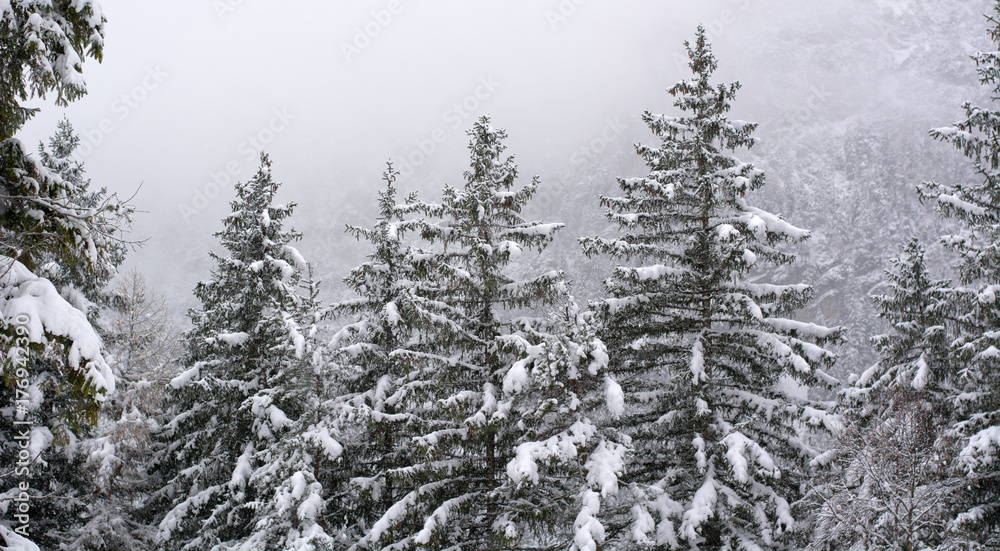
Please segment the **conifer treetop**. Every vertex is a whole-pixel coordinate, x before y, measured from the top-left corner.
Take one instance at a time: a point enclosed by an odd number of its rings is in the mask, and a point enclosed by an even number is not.
[[[927,391],[940,392],[943,386],[952,383],[947,354],[952,335],[945,323],[952,323],[955,295],[948,280],[932,280],[927,271],[924,257],[925,251],[916,238],[912,238],[905,246],[901,255],[892,260],[893,267],[885,273],[891,293],[876,295],[874,299],[880,317],[891,324],[892,332],[874,336],[871,341],[880,358],[878,362],[863,372],[843,393],[848,402],[858,404],[863,400],[881,407],[892,393],[897,391],[920,392]]]
[[[416,337],[390,353],[390,358],[406,371],[381,379],[366,394],[381,411],[374,411],[369,432],[378,436],[389,451],[373,476],[364,482],[368,489],[393,493],[366,530],[357,547],[503,549],[517,536],[505,496],[506,471],[516,436],[502,393],[505,374],[523,351],[510,339],[524,323],[532,324],[535,309],[557,300],[564,283],[558,270],[523,279],[510,265],[519,254],[542,250],[562,224],[526,221],[520,212],[535,192],[537,179],[520,188],[516,186],[518,172],[512,157],[505,155],[505,133],[483,116],[470,129],[470,164],[461,187],[445,186],[440,203],[416,202],[411,205],[420,216],[416,227],[422,240],[405,253],[413,283],[403,302],[407,307],[401,319],[412,321]],[[521,318],[510,319],[521,307],[530,311]],[[400,451],[399,442],[405,437],[408,449]]]
[[[836,386],[838,381],[826,373],[836,358],[824,345],[839,339],[839,329],[796,320],[791,314],[809,302],[813,290],[806,284],[765,284],[766,267],[790,263],[795,257],[782,246],[805,240],[809,233],[749,203],[747,194],[765,184],[765,173],[735,157],[735,149],[752,147],[755,124],[727,118],[739,84],[711,84],[717,64],[702,29],[687,46],[693,76],[669,88],[679,115],[644,113],[642,118],[660,143],[635,146],[650,172],[644,177],[618,179],[621,196],[600,198],[609,219],[622,230],[619,236],[582,238],[585,254],[605,254],[621,262],[604,283],[610,297],[592,303],[611,359],[609,371],[622,389],[626,403],[620,427],[630,436],[635,449],[625,470],[637,500],[629,527],[613,514],[608,521],[636,543],[703,548],[776,546],[794,525],[790,505],[798,496],[798,483],[819,453],[802,434],[804,426],[834,431],[842,425],[831,404],[809,399],[807,389],[813,386]]]
[[[521,215],[522,208],[535,194],[539,182],[537,176],[519,190],[514,188],[518,173],[513,156],[504,157],[506,132],[492,125],[487,115],[477,120],[469,131],[470,169],[464,173],[465,184],[460,190],[446,184],[441,203],[417,203],[417,208],[430,219],[422,223],[421,236],[430,243],[440,245],[442,267],[460,280],[474,294],[484,293],[487,302],[498,301],[511,308],[526,306],[541,296],[554,296],[552,289],[562,278],[561,272],[551,271],[526,281],[514,281],[502,270],[526,249],[541,252],[564,224],[525,220]],[[471,277],[466,277],[465,270],[472,268]]]
[[[210,253],[215,262],[211,278],[196,285],[195,292],[203,307],[189,311],[194,326],[187,334],[186,370],[172,380],[174,416],[164,427],[162,436],[185,444],[165,450],[157,460],[167,482],[156,497],[170,504],[159,524],[160,541],[196,549],[231,543],[251,537],[251,528],[242,522],[273,487],[255,477],[256,469],[275,460],[270,453],[292,429],[299,430],[303,407],[302,388],[312,373],[309,355],[315,347],[310,338],[316,317],[314,286],[310,284],[310,297],[301,297],[298,287],[309,266],[291,243],[300,238],[300,233],[282,227],[295,204],[273,204],[279,185],[272,177],[269,157],[262,153],[259,171],[247,182],[236,184],[237,198],[231,202],[232,212],[223,219],[224,228],[216,233],[229,255]],[[312,527],[321,504],[313,503],[312,513],[299,519]]]
[[[382,178],[386,188],[378,192],[379,215],[371,227],[348,225],[346,231],[360,241],[367,241],[372,247],[366,261],[352,269],[344,281],[358,296],[332,304],[329,311],[336,316],[350,316],[354,318],[335,333],[330,342],[331,349],[338,351],[347,363],[356,364],[359,371],[357,380],[352,383],[352,389],[363,393],[372,390],[371,386],[385,375],[397,375],[395,366],[389,357],[397,348],[406,346],[412,336],[414,317],[412,299],[417,283],[416,268],[405,240],[408,233],[420,231],[421,221],[407,217],[416,209],[416,194],[409,194],[402,203],[398,203],[396,181],[399,174],[389,161]]]
[[[519,172],[512,156],[505,157],[507,131],[493,126],[488,115],[477,120],[469,131],[470,169],[464,172],[465,183],[462,189],[445,186],[442,203],[438,204],[424,203],[423,210],[427,215],[445,219],[439,224],[432,224],[424,231],[424,238],[445,243],[452,243],[478,250],[482,260],[494,254],[499,254],[498,259],[505,264],[525,247],[541,251],[550,241],[555,231],[562,228],[563,224],[529,222],[520,217],[521,210],[536,192],[539,181],[536,176],[521,189],[513,189]]]
[[[963,104],[964,118],[950,126],[930,130],[931,137],[951,145],[971,161],[979,177],[976,181],[945,184],[926,182],[917,187],[922,200],[929,200],[943,217],[957,219],[961,224],[960,231],[943,237],[942,242],[961,256],[958,265],[961,285],[955,289],[959,335],[951,344],[951,356],[959,365],[956,375],[963,391],[953,400],[961,418],[955,425],[953,433],[960,438],[964,446],[959,455],[959,462],[968,475],[969,483],[963,512],[958,516],[956,525],[969,528],[973,537],[996,532],[1000,522],[1000,491],[996,481],[1000,463],[1000,369],[1000,308],[996,298],[1000,290],[1000,111],[995,104],[1000,98],[1000,2],[995,2],[993,15],[986,17],[989,24],[988,33],[995,47],[990,51],[973,55],[981,83],[990,88],[994,105],[990,107],[973,106],[970,101]]]
[[[679,81],[667,91],[676,98],[674,105],[683,111],[692,113],[692,119],[702,122],[697,125],[698,134],[708,142],[722,137],[722,144],[726,149],[733,150],[742,147],[751,147],[754,143],[751,133],[758,127],[757,123],[743,123],[738,121],[735,125],[726,120],[724,116],[731,108],[731,104],[741,86],[739,82],[728,84],[719,83],[713,87],[710,80],[719,65],[707,41],[704,26],[699,26],[697,32],[694,46],[687,40],[684,44],[689,56],[689,66],[695,78]],[[677,133],[671,136],[677,139]]]

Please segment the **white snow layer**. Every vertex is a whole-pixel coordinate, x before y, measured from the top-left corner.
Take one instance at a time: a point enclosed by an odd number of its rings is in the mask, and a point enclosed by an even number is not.
[[[699,338],[692,347],[691,355],[690,368],[693,377],[692,382],[696,385],[703,381],[708,381],[704,369],[703,346],[699,336]]]
[[[624,446],[606,441],[602,441],[589,457],[585,465],[588,485],[592,488],[600,488],[600,497],[606,497],[617,494],[619,477],[624,471],[626,450]]]
[[[200,375],[200,371],[201,363],[197,363],[194,367],[186,370],[170,380],[170,386],[175,389],[179,389],[185,386]]]
[[[40,551],[39,547],[29,540],[8,527],[0,524],[0,536],[6,543],[3,551]]]
[[[975,471],[978,467],[991,465],[997,458],[1000,447],[1000,426],[994,425],[981,430],[970,438],[967,445],[960,453],[960,461],[964,467],[968,469],[970,473]]]
[[[718,494],[714,478],[715,474],[713,466],[709,465],[703,484],[697,491],[683,516],[680,532],[684,538],[690,541],[696,541],[699,536],[699,529],[704,522],[714,516],[716,503],[718,499]]]
[[[621,416],[625,410],[625,397],[621,386],[610,376],[606,376],[605,380],[607,407],[612,416],[617,417]]]
[[[775,467],[773,459],[759,444],[739,432],[733,432],[725,437],[721,443],[727,447],[726,458],[730,465],[737,481],[743,484],[750,482],[750,466],[754,461],[760,468],[758,472],[774,478],[780,478],[780,472]]]
[[[597,493],[587,489],[582,497],[582,507],[574,523],[575,534],[574,541],[575,547],[581,551],[596,551],[605,538],[605,529],[596,517],[600,508],[600,500]]]
[[[238,459],[233,471],[229,485],[230,489],[238,489],[242,490],[246,485],[247,480],[253,472],[251,461],[255,453],[256,453],[252,445],[247,445],[243,454]]]
[[[479,492],[476,492],[449,499],[440,505],[430,516],[425,519],[425,523],[423,528],[412,540],[419,545],[425,545],[429,543],[435,531],[441,526],[446,525],[452,509],[461,506],[463,502],[479,497]]]
[[[503,393],[509,395],[519,393],[523,389],[527,387],[530,381],[530,376],[527,368],[527,364],[531,358],[526,358],[515,363],[505,376],[503,383]]]
[[[543,441],[526,442],[518,445],[515,452],[515,457],[507,464],[507,474],[514,482],[519,483],[527,480],[534,484],[539,483],[538,468],[538,461],[566,462],[576,457],[580,448],[596,433],[597,429],[587,418],[574,423],[568,430],[559,433]]]
[[[247,332],[234,332],[232,333],[220,333],[217,338],[217,339],[230,346],[238,346],[243,344],[249,340],[250,336]]]
[[[115,387],[115,376],[102,354],[103,343],[83,312],[73,306],[62,297],[50,281],[36,276],[21,263],[6,256],[0,256],[0,311],[7,323],[26,326],[30,342],[43,344],[47,342],[46,334],[65,338],[69,341],[68,360],[71,367],[85,376],[85,380],[97,390],[97,400],[103,400],[105,395],[112,393]]]

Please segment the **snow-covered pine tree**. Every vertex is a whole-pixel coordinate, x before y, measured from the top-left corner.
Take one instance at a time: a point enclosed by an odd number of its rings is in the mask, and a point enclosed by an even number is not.
[[[537,188],[537,178],[524,188],[514,189],[518,171],[512,157],[504,157],[506,132],[491,125],[488,117],[482,117],[470,129],[471,167],[460,190],[446,185],[441,204],[420,203],[422,212],[430,218],[421,227],[421,236],[429,242],[425,249],[410,252],[423,273],[412,302],[419,318],[422,345],[415,349],[400,349],[393,354],[407,367],[406,387],[386,394],[397,398],[397,410],[410,416],[409,427],[414,463],[390,470],[400,496],[358,542],[361,547],[500,549],[511,535],[505,508],[511,504],[501,501],[498,490],[504,482],[506,465],[513,457],[515,437],[508,411],[500,405],[503,378],[516,359],[516,348],[505,338],[515,330],[509,312],[534,308],[555,299],[563,278],[557,271],[522,281],[509,276],[511,260],[528,249],[541,251],[561,225],[525,221],[519,213]]]
[[[956,395],[954,369],[950,363],[949,346],[953,338],[954,294],[948,280],[932,280],[927,272],[923,249],[915,238],[909,241],[886,275],[890,293],[874,297],[881,318],[890,324],[892,332],[871,338],[880,360],[859,376],[852,376],[852,385],[841,391],[847,414],[846,430],[838,435],[836,469],[821,474],[805,502],[814,507],[815,522],[811,530],[810,548],[819,551],[833,547],[860,548],[871,550],[941,548],[955,539],[948,534],[949,517],[961,479],[955,476],[952,466],[957,451],[949,432],[954,427],[953,402]]]
[[[612,297],[594,303],[612,361],[611,372],[623,388],[628,403],[622,425],[633,435],[634,454],[627,468],[628,480],[639,494],[631,536],[635,543],[706,549],[731,548],[775,548],[794,523],[788,503],[796,499],[807,463],[819,454],[801,434],[801,426],[834,428],[839,418],[827,410],[834,405],[810,402],[805,394],[812,385],[834,385],[838,382],[825,373],[835,356],[820,346],[838,337],[838,331],[787,317],[807,302],[812,292],[807,285],[777,285],[760,282],[764,265],[789,263],[794,258],[779,247],[805,239],[809,233],[747,203],[746,194],[764,185],[764,174],[726,151],[751,146],[756,125],[726,118],[739,84],[714,86],[709,80],[718,65],[700,26],[694,44],[686,43],[693,77],[670,88],[681,117],[645,113],[643,118],[661,144],[636,146],[651,171],[646,177],[619,179],[623,197],[601,197],[609,218],[625,231],[620,238],[583,238],[582,244],[587,255],[606,254],[620,261],[647,263],[616,268],[605,284]]]
[[[82,163],[70,158],[79,141],[68,122],[62,120],[47,149],[40,144],[41,163],[35,161],[38,179],[28,186],[34,196],[0,197],[0,232],[0,248],[11,245],[0,254],[10,254],[37,267],[27,281],[4,288],[4,299],[14,299],[2,306],[8,321],[16,321],[17,315],[9,306],[19,302],[25,307],[36,298],[41,299],[28,311],[22,312],[28,319],[46,324],[34,332],[34,342],[38,345],[26,367],[31,374],[23,379],[35,390],[31,417],[33,425],[46,428],[48,437],[35,448],[35,489],[44,488],[45,500],[36,495],[33,503],[35,542],[47,548],[57,545],[62,534],[77,525],[87,506],[80,497],[86,495],[87,478],[78,472],[78,439],[88,436],[91,426],[97,424],[99,408],[106,395],[98,395],[79,365],[73,366],[72,344],[63,339],[71,327],[79,334],[94,332],[94,337],[105,333],[97,322],[101,306],[108,305],[106,287],[124,258],[125,248],[118,230],[128,223],[128,214],[102,208],[106,191],[90,192]],[[0,255],[0,272],[19,280],[18,271],[26,266]],[[61,313],[39,311],[43,302],[55,306],[47,296],[58,291]],[[53,209],[34,208],[36,199]],[[93,342],[97,351],[102,346],[100,339]],[[110,371],[100,376],[110,382]],[[11,388],[11,398],[16,400],[17,391]],[[7,373],[7,381],[14,382],[13,374]],[[79,311],[86,314],[79,324]]]
[[[339,415],[345,423],[344,445],[351,460],[349,467],[352,488],[342,506],[351,516],[352,529],[350,536],[356,539],[402,496],[402,489],[390,472],[398,467],[412,464],[407,428],[410,415],[400,408],[400,401],[407,391],[406,368],[393,353],[399,349],[419,347],[415,342],[417,318],[413,300],[418,278],[416,265],[410,256],[406,236],[418,228],[418,221],[408,217],[416,207],[414,193],[398,203],[396,182],[398,173],[389,162],[383,176],[386,188],[378,193],[379,214],[372,227],[348,226],[346,231],[358,240],[369,243],[371,250],[366,261],[353,269],[344,281],[357,296],[337,303],[329,309],[335,316],[350,320],[332,338],[329,346],[343,366],[344,376]]]
[[[567,296],[560,310],[551,315],[544,327],[529,324],[507,339],[516,343],[524,356],[508,370],[503,383],[503,403],[517,423],[514,457],[507,464],[508,479],[498,491],[505,503],[505,520],[517,538],[511,548],[574,549],[596,551],[609,535],[600,518],[602,501],[617,498],[619,477],[623,474],[628,438],[610,424],[610,420],[624,413],[624,399],[621,388],[607,373],[609,358],[589,312],[581,312],[572,298]]]
[[[877,419],[892,408],[892,396],[899,391],[916,392],[926,404],[936,410],[940,419],[946,422],[950,417],[951,406],[949,402],[955,395],[953,370],[949,362],[949,346],[953,339],[953,310],[955,295],[948,280],[930,279],[924,259],[925,251],[914,237],[906,245],[901,256],[893,259],[893,268],[886,271],[886,282],[892,292],[873,297],[881,318],[890,324],[893,332],[872,337],[872,344],[879,356],[879,361],[853,380],[852,385],[842,391],[846,404],[853,409],[852,420],[863,425],[870,419]]]
[[[39,143],[38,153],[43,166],[62,179],[65,195],[81,208],[98,209],[93,224],[100,229],[96,237],[99,241],[98,246],[105,251],[100,262],[84,262],[63,250],[46,250],[38,254],[38,274],[49,279],[59,289],[61,294],[96,323],[100,310],[111,306],[110,284],[125,258],[127,250],[126,243],[117,229],[129,224],[129,220],[100,208],[110,196],[105,188],[90,190],[91,180],[85,177],[85,168],[83,162],[74,156],[81,141],[67,118],[58,123],[57,132],[49,139],[48,147]]]
[[[270,159],[262,153],[260,169],[248,182],[236,184],[237,198],[231,202],[232,213],[224,219],[224,229],[216,234],[229,255],[210,253],[215,263],[211,279],[197,284],[194,290],[203,307],[189,311],[194,326],[187,334],[186,370],[171,381],[173,418],[164,426],[160,436],[169,443],[157,460],[166,485],[153,497],[166,506],[159,523],[159,537],[164,548],[218,549],[250,537],[255,508],[260,498],[247,483],[257,467],[256,455],[279,442],[305,405],[290,399],[282,385],[289,383],[288,366],[299,365],[306,341],[294,321],[303,301],[296,289],[306,264],[292,243],[301,237],[296,231],[283,229],[284,222],[291,214],[295,204],[273,204],[279,185],[272,177]]]
[[[965,510],[958,517],[958,523],[968,529],[972,536],[982,542],[993,536],[993,545],[1000,544],[1000,539],[995,536],[1000,530],[1000,301],[996,298],[1000,291],[1000,131],[1000,108],[975,106],[968,102],[963,105],[965,118],[951,126],[930,130],[932,138],[951,144],[972,162],[982,181],[947,185],[933,182],[925,183],[918,187],[921,198],[932,201],[941,216],[957,220],[963,227],[958,233],[943,237],[944,244],[959,253],[960,290],[965,297],[959,315],[961,332],[951,349],[961,367],[958,374],[962,391],[955,403],[960,419],[956,427],[964,446],[960,454],[960,463],[967,471],[970,481]],[[982,84],[991,88],[993,102],[1000,98],[1000,48],[973,55]],[[990,38],[1000,46],[1000,2],[995,2],[993,15],[988,17]]]
[[[334,500],[347,484],[339,462],[344,447],[340,444],[336,401],[329,396],[331,367],[326,349],[318,339],[323,312],[318,298],[319,286],[310,269],[303,285],[305,293],[295,315],[285,317],[293,340],[286,344],[295,348],[281,373],[271,384],[275,391],[270,400],[280,404],[293,404],[301,413],[276,442],[258,451],[252,462],[257,466],[248,481],[248,495],[256,496],[256,500],[246,505],[254,514],[250,520],[251,533],[231,547],[244,551],[275,549],[291,551],[314,551],[347,547],[344,512],[338,509],[344,500]]]

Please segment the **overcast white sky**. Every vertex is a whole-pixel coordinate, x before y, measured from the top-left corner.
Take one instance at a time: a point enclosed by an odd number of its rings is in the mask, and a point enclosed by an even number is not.
[[[242,165],[241,177],[253,172],[242,145],[256,134],[287,178],[322,178],[334,188],[338,173],[378,171],[386,156],[405,157],[438,128],[448,131],[443,149],[462,151],[472,118],[486,112],[512,133],[512,147],[524,162],[570,152],[576,136],[596,133],[607,114],[639,113],[681,75],[670,55],[683,52],[681,43],[710,9],[694,9],[679,2],[535,1],[475,2],[463,1],[278,2],[259,0],[180,1],[167,3],[102,0],[108,20],[104,64],[86,63],[89,94],[66,109],[45,108],[22,136],[32,142],[48,135],[63,111],[85,137],[86,164],[91,175],[119,190],[144,180],[143,192],[165,216],[168,202],[183,202],[213,173],[234,159]],[[289,121],[272,121],[279,112]]]
[[[682,76],[683,41],[692,37],[697,23],[706,24],[721,62],[719,79],[744,83],[736,114],[760,121],[768,113],[785,120],[820,100],[832,112],[844,98],[860,98],[873,77],[844,80],[842,72],[824,76],[824,66],[805,77],[793,62],[774,64],[775,37],[792,33],[812,42],[851,35],[849,9],[839,4],[785,0],[639,1],[581,0],[379,0],[375,1],[175,0],[168,2],[101,0],[107,20],[105,60],[84,65],[90,93],[64,110],[41,101],[42,111],[18,136],[31,145],[48,137],[64,113],[83,136],[82,152],[92,181],[127,196],[143,184],[135,202],[142,211],[135,227],[135,238],[151,238],[144,249],[130,257],[158,286],[188,288],[208,274],[210,235],[228,209],[232,178],[246,180],[257,166],[256,141],[272,155],[275,176],[284,183],[283,198],[301,203],[296,219],[322,217],[324,207],[368,184],[373,197],[385,159],[418,161],[404,168],[403,187],[439,190],[442,183],[457,183],[465,166],[465,131],[476,117],[487,112],[510,133],[509,145],[525,176],[557,170],[612,124],[628,144],[648,136],[638,119],[643,110],[668,111],[672,100],[663,91]],[[179,266],[173,241],[189,245],[204,261],[201,274]],[[882,10],[910,9],[908,0],[875,0]],[[365,220],[330,220],[329,227],[338,228]],[[785,61],[798,59],[784,51]]]
[[[105,61],[85,63],[89,94],[64,110],[47,103],[19,136],[30,145],[48,137],[64,112],[84,138],[81,150],[93,183],[128,195],[143,183],[135,202],[144,211],[135,227],[137,237],[153,237],[133,259],[159,263],[160,239],[178,239],[206,250],[233,193],[227,185],[214,200],[202,201],[197,196],[216,192],[212,180],[249,177],[257,164],[254,139],[270,153],[287,199],[302,203],[301,216],[309,215],[309,200],[334,198],[361,180],[376,181],[387,157],[416,160],[411,181],[460,180],[466,142],[464,132],[476,117],[487,112],[511,134],[510,147],[527,175],[538,172],[539,164],[561,160],[604,128],[606,118],[629,113],[634,124],[644,107],[666,100],[662,91],[681,75],[674,58],[699,21],[717,17],[721,9],[745,9],[745,1],[710,3],[648,1],[626,2],[565,0],[324,2],[245,0],[147,2],[132,0],[101,0],[107,20]],[[151,277],[183,277],[188,284],[205,275],[172,274],[169,261]]]

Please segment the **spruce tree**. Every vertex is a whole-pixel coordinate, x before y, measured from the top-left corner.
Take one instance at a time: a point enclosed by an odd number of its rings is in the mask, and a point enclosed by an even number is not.
[[[343,448],[340,443],[335,403],[329,395],[331,367],[326,349],[318,339],[323,312],[318,299],[318,285],[310,269],[303,286],[305,292],[296,313],[285,317],[292,339],[288,343],[292,357],[288,358],[280,376],[274,379],[272,401],[276,403],[293,404],[302,412],[275,443],[258,451],[253,461],[256,467],[248,481],[248,494],[257,498],[246,506],[252,511],[250,534],[231,547],[243,550],[273,549],[311,551],[346,547],[343,514],[335,509],[343,503],[333,499],[346,485],[339,467]]]
[[[166,508],[158,527],[161,545],[167,548],[206,549],[223,548],[250,536],[254,511],[260,497],[248,482],[259,465],[257,455],[278,443],[301,413],[305,404],[296,402],[286,388],[292,376],[289,367],[299,365],[306,342],[295,321],[303,300],[295,290],[307,265],[292,244],[301,235],[283,227],[295,204],[273,204],[279,185],[272,177],[270,160],[262,153],[260,169],[248,182],[236,184],[237,198],[231,202],[232,213],[223,219],[225,228],[216,234],[228,254],[210,253],[215,263],[210,280],[197,283],[194,293],[203,306],[188,312],[194,326],[186,335],[185,371],[171,381],[173,418],[164,426],[160,436],[169,444],[160,454],[158,468],[166,484],[154,497]]]
[[[112,297],[110,283],[118,273],[118,268],[125,260],[127,245],[117,229],[128,224],[128,220],[100,208],[110,197],[106,188],[91,189],[91,180],[86,177],[84,163],[75,157],[80,140],[67,118],[58,123],[57,131],[50,139],[47,147],[39,143],[38,153],[42,164],[51,174],[58,175],[62,180],[66,197],[81,208],[98,210],[93,222],[99,230],[98,236],[100,248],[105,251],[100,262],[82,262],[76,256],[57,249],[43,251],[38,255],[39,275],[46,277],[59,289],[61,294],[79,309],[85,312],[99,330],[103,329],[97,322],[100,311],[111,306]]]
[[[985,543],[1000,530],[1000,303],[997,299],[1000,288],[1000,110],[996,106],[980,107],[967,102],[963,106],[965,117],[951,126],[930,130],[932,138],[951,144],[970,160],[981,180],[968,183],[944,184],[929,182],[918,187],[921,198],[932,201],[941,216],[957,220],[961,225],[960,232],[943,237],[943,243],[959,254],[960,293],[963,297],[958,316],[960,335],[952,345],[953,360],[961,366],[958,374],[961,391],[954,402],[960,419],[956,427],[956,435],[963,443],[959,461],[970,480],[963,512],[958,515],[958,524],[968,529],[973,538]],[[973,55],[982,85],[989,86],[994,103],[1000,96],[1000,51],[995,49]],[[994,44],[1000,44],[1000,2],[995,2],[993,16],[988,16],[989,35]]]
[[[809,461],[817,456],[798,426],[835,428],[838,418],[827,410],[833,405],[812,402],[804,396],[809,387],[837,383],[825,373],[835,356],[820,345],[838,337],[838,331],[790,319],[790,314],[810,300],[810,286],[763,284],[764,267],[790,263],[794,258],[780,246],[804,240],[809,234],[748,203],[747,195],[764,184],[764,173],[729,153],[753,145],[754,124],[726,118],[739,84],[713,85],[709,80],[718,65],[700,26],[694,44],[686,43],[693,77],[669,88],[680,117],[645,113],[642,117],[660,144],[636,146],[651,172],[645,177],[619,179],[622,197],[601,197],[609,218],[623,230],[621,237],[582,239],[587,255],[605,254],[625,264],[616,268],[605,284],[611,297],[594,304],[612,361],[611,372],[623,388],[628,405],[623,420],[633,439],[634,452],[626,470],[638,496],[630,534],[634,543],[698,549],[777,547],[794,522],[790,511]]]
[[[943,420],[948,420],[952,406],[949,402],[955,395],[955,379],[949,356],[949,346],[953,338],[953,306],[955,295],[948,280],[931,280],[924,259],[925,251],[914,237],[906,244],[902,256],[893,259],[893,269],[886,271],[886,280],[891,292],[873,297],[880,317],[891,325],[892,332],[872,337],[872,344],[879,356],[879,361],[854,379],[853,384],[842,392],[847,404],[855,408],[852,418],[863,424],[872,417],[877,419],[890,409],[894,393],[902,391],[918,393],[929,407],[936,409]]]
[[[561,273],[552,272],[520,281],[510,275],[510,264],[519,253],[543,249],[560,225],[526,221],[519,213],[535,192],[538,180],[516,190],[517,169],[511,157],[504,157],[506,133],[482,117],[469,132],[471,160],[462,189],[445,186],[441,203],[419,203],[426,218],[420,229],[426,245],[410,253],[421,277],[415,288],[414,304],[421,335],[419,348],[401,348],[393,353],[406,367],[405,387],[387,390],[407,419],[413,462],[390,470],[400,496],[358,542],[364,547],[499,549],[514,535],[508,529],[506,506],[511,506],[498,493],[504,481],[506,464],[512,459],[515,434],[508,410],[500,404],[504,376],[516,359],[516,347],[506,339],[518,326],[511,319],[513,311],[528,311],[554,299],[561,285]]]
[[[379,212],[373,227],[348,226],[346,231],[358,240],[367,242],[371,250],[365,262],[354,268],[344,280],[357,297],[341,301],[331,306],[331,314],[349,321],[335,333],[329,346],[342,366],[343,376],[338,415],[347,423],[344,438],[345,453],[352,458],[349,467],[350,487],[341,507],[350,517],[349,538],[357,538],[403,495],[391,470],[411,463],[408,423],[412,418],[401,406],[400,400],[408,388],[407,369],[394,352],[406,348],[418,348],[416,328],[415,286],[418,280],[417,267],[406,242],[407,236],[419,228],[418,221],[409,217],[416,207],[414,194],[407,196],[403,203],[398,203],[397,172],[390,162],[382,176],[386,188],[378,193]]]
[[[602,503],[616,503],[629,443],[629,439],[613,426],[613,419],[624,413],[624,399],[621,388],[607,372],[609,359],[605,345],[597,336],[597,330],[590,312],[581,312],[572,297],[567,296],[559,309],[549,315],[546,323],[522,326],[521,331],[509,338],[517,344],[523,356],[508,369],[503,382],[503,403],[517,423],[514,457],[507,464],[507,479],[498,492],[507,503],[505,520],[512,538],[517,538],[512,548],[526,547],[596,551],[608,537],[608,527],[601,519]]]
[[[949,346],[954,337],[952,312],[955,295],[948,280],[932,280],[927,272],[923,249],[915,238],[908,242],[901,256],[893,260],[893,268],[885,273],[890,292],[874,298],[880,317],[890,324],[891,332],[871,338],[880,360],[859,376],[852,376],[852,385],[841,391],[848,425],[835,444],[837,469],[823,474],[805,501],[816,509],[810,548],[820,550],[836,546],[876,550],[942,548],[957,540],[948,534],[949,517],[961,479],[955,475],[952,464],[957,452],[949,432],[954,428],[953,403],[956,393],[954,369],[950,362]]]

